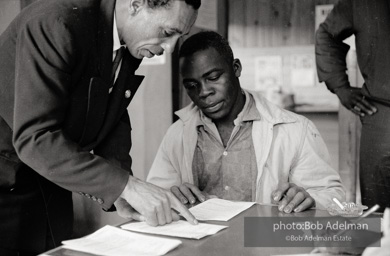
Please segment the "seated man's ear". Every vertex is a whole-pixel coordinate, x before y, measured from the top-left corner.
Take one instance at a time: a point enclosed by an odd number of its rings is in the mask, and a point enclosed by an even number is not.
[[[235,75],[237,78],[241,76],[241,74],[242,68],[241,63],[239,59],[234,59],[233,62],[233,67]]]
[[[130,14],[137,14],[144,5],[148,3],[145,2],[148,0],[130,0],[129,3],[129,10]]]

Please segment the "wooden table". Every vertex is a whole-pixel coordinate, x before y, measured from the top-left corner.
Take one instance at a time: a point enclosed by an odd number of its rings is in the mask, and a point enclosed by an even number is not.
[[[214,235],[197,240],[178,238],[183,242],[180,246],[165,255],[170,256],[214,256],[212,255],[219,256],[237,256],[241,255],[246,256],[263,256],[276,255],[291,254],[306,253],[310,252],[313,248],[306,248],[294,247],[290,248],[284,247],[244,247],[244,217],[277,217],[275,216],[288,217],[294,216],[301,217],[325,217],[330,215],[326,211],[316,210],[310,210],[300,213],[285,214],[278,211],[277,206],[259,205],[256,204],[247,210],[238,215],[227,222],[207,221],[207,223],[226,225],[230,227]],[[93,254],[82,253],[59,247],[47,252],[43,255],[58,256],[89,256]]]

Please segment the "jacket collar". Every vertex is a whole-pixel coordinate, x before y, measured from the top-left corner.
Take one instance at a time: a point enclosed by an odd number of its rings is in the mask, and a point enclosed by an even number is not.
[[[282,123],[293,123],[297,121],[298,121],[297,117],[291,112],[281,108],[270,102],[261,95],[261,93],[257,92],[245,91],[245,93],[249,93],[249,94],[253,95],[257,109],[258,109],[261,116],[266,121],[274,125]]]
[[[269,123],[273,125],[284,123],[293,123],[298,121],[297,117],[292,113],[277,106],[273,104],[266,99],[258,92],[249,91],[243,89],[246,96],[252,95],[255,101],[256,107],[260,114],[260,119]],[[198,107],[192,102],[189,105],[182,109],[175,112],[176,115],[185,123],[194,118],[199,118],[198,112],[200,111]]]

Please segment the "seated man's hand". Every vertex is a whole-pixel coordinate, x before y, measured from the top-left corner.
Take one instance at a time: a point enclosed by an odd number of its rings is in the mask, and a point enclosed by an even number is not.
[[[300,212],[315,206],[315,201],[305,189],[296,185],[292,183],[284,183],[279,186],[277,190],[273,191],[272,195],[272,199],[276,205],[278,203],[278,210],[287,213],[293,212],[292,211],[296,212]]]
[[[131,218],[137,220],[144,221],[151,226],[164,225],[180,219],[179,215],[174,210],[178,211],[186,219],[192,224],[196,224],[198,223],[194,216],[187,209],[171,192],[150,183],[144,182],[132,176],[129,176],[128,183],[120,196],[114,204],[117,208],[119,215],[125,218]]]
[[[206,194],[199,190],[199,188],[192,184],[187,183],[183,183],[183,184],[179,186],[175,186],[171,187],[171,191],[183,204],[187,204],[188,203],[193,204],[198,200],[199,202],[203,202],[208,199]]]

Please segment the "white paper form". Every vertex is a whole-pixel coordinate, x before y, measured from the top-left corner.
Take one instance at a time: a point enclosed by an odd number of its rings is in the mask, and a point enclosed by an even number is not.
[[[189,209],[190,212],[194,215],[197,220],[208,220],[225,221],[229,220],[243,211],[251,207],[256,202],[236,202],[215,198],[208,200]]]
[[[126,231],[119,228],[107,225],[88,236],[82,238],[63,241],[64,248],[105,256],[122,256],[135,255],[139,256],[150,255],[163,255],[175,248],[182,243],[180,240],[155,237]]]
[[[192,225],[186,221],[180,220],[179,221],[175,221],[169,224],[162,226],[153,227],[148,225],[144,222],[133,222],[126,224],[122,225],[121,228],[128,230],[146,233],[178,237],[194,239],[200,239],[206,236],[215,234],[221,230],[227,228],[227,226],[217,225],[212,224],[200,223],[196,225]]]

